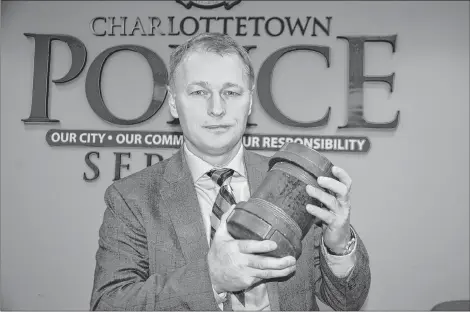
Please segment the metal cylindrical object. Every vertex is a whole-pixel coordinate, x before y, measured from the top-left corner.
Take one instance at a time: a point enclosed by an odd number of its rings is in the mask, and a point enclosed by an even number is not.
[[[269,170],[264,180],[248,201],[238,203],[235,208],[227,219],[227,230],[235,239],[274,240],[278,246],[276,250],[263,255],[279,257],[290,255],[298,259],[302,251],[302,240],[313,224],[321,221],[306,211],[306,204],[312,204],[323,208],[322,203],[307,194],[305,185],[310,185],[327,191],[319,186],[316,181],[318,177],[324,176],[336,179],[331,171],[333,164],[325,157],[316,151],[300,144],[294,143],[287,143],[269,159]]]

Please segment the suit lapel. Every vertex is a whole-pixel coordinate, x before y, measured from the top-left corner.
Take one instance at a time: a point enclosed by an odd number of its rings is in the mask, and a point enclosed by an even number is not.
[[[246,165],[248,182],[250,190],[250,194],[253,194],[261,184],[268,170],[268,166],[267,162],[265,158],[259,155],[249,151],[245,150],[245,163]],[[280,311],[279,292],[278,282],[274,280],[266,283],[270,306],[271,311]]]
[[[187,263],[205,257],[209,250],[202,217],[193,181],[182,150],[181,148],[178,153],[174,155],[169,162],[165,171],[164,176],[166,184],[162,186],[160,193],[162,198],[166,205],[182,250],[184,256]]]

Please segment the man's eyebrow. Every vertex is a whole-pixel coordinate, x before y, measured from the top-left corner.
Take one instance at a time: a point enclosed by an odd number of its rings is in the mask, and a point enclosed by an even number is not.
[[[210,84],[208,82],[204,81],[196,81],[188,84],[187,86],[197,85],[208,89],[210,88]],[[223,85],[223,88],[226,88],[235,87],[243,89],[243,87],[235,83],[228,82]]]
[[[206,88],[209,88],[209,83],[205,81],[195,81],[197,82],[192,82],[187,85],[187,86],[196,85]]]
[[[240,85],[233,83],[227,82],[229,83],[226,83],[222,86],[225,88],[233,87],[242,88]]]

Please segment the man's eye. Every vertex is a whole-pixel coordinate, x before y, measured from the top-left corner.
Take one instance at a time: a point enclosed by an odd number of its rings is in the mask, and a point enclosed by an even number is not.
[[[203,90],[195,90],[197,91],[193,91],[189,94],[194,95],[204,95],[207,93]]]
[[[224,91],[224,94],[228,96],[239,96],[240,94],[240,93],[233,91],[228,90]]]

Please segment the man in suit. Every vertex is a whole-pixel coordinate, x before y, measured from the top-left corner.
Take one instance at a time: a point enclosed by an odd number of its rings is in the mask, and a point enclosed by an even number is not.
[[[263,252],[274,250],[278,246],[271,241],[236,240],[227,233],[226,220],[233,207],[233,202],[246,201],[261,183],[268,169],[268,158],[243,149],[242,138],[248,117],[251,112],[254,86],[254,72],[246,51],[227,35],[206,33],[192,38],[175,50],[170,58],[169,103],[171,114],[180,121],[184,137],[183,145],[172,157],[116,182],[107,189],[105,195],[106,208],[100,232],[91,305],[93,310],[318,310],[316,297],[335,310],[359,310],[363,304],[370,288],[370,272],[367,252],[357,232],[351,227],[349,194],[352,180],[345,171],[335,166],[333,170],[339,181],[324,177],[318,179],[319,185],[332,191],[335,196],[308,185],[306,193],[326,204],[327,210],[308,204],[306,209],[324,222],[323,226],[314,225],[304,238],[302,254],[298,260],[292,257],[278,258],[263,256]]]

